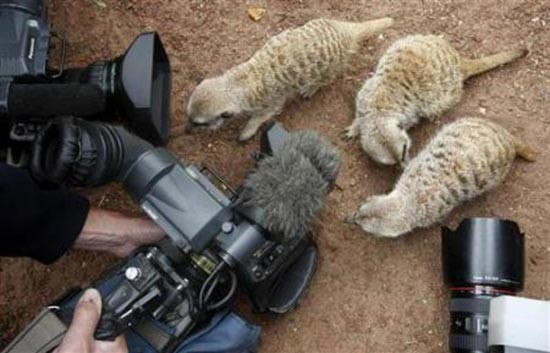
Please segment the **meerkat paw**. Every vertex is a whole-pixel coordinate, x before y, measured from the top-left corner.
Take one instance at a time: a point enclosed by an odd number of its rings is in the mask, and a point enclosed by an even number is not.
[[[379,238],[396,238],[406,233],[410,230],[406,225],[401,224],[400,220],[388,219],[381,217],[362,217],[360,216],[355,218],[355,222],[367,235]]]
[[[358,218],[358,214],[359,213],[355,212],[345,217],[344,222],[350,224],[356,224],[356,219]]]
[[[394,233],[388,234],[381,233],[371,232],[367,234],[375,238],[381,238],[390,239],[399,237],[402,234],[398,233]]]
[[[245,129],[240,135],[238,139],[241,142],[245,142],[251,139],[256,134],[257,130],[258,129],[252,130],[254,129]]]
[[[350,125],[345,129],[343,130],[342,135],[342,139],[346,141],[350,141],[357,137],[358,133],[358,132],[355,126],[354,125]]]

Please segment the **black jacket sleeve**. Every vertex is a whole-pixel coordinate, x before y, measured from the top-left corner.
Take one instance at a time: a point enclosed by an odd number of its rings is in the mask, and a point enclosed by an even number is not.
[[[42,190],[35,182],[27,171],[11,167],[0,163],[0,256],[21,256],[30,257],[47,264],[55,261],[71,246],[83,228],[89,209],[89,203],[87,199],[64,190]]]

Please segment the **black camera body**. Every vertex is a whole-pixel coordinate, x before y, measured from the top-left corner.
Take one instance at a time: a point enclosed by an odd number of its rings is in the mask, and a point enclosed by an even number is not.
[[[65,69],[65,40],[50,28],[46,16],[47,0],[0,0],[0,93],[0,158],[13,165],[24,166],[28,163],[29,146],[47,120],[59,116],[75,116],[90,119],[110,120],[119,115],[128,121],[129,128],[155,145],[163,145],[168,141],[171,80],[170,62],[157,33],[143,33],[133,42],[124,55],[112,60],[97,62],[85,68]],[[49,52],[55,38],[61,45],[58,69],[50,67]]]

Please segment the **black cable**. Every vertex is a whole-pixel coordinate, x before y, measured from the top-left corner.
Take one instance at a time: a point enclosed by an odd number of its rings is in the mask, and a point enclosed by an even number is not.
[[[205,308],[204,303],[205,305],[205,292],[207,287],[209,287],[210,282],[216,278],[221,271],[225,265],[225,263],[224,262],[220,262],[209,276],[205,281],[203,284],[199,293],[199,310],[203,310]]]
[[[220,272],[215,278],[210,286],[210,287],[206,293],[204,300],[205,303],[209,303],[208,302],[212,295],[221,278],[222,273]]]
[[[213,311],[218,309],[226,305],[233,297],[236,292],[237,286],[237,278],[236,274],[232,271],[229,271],[229,272],[231,279],[231,287],[229,291],[226,296],[219,301],[207,307],[207,311]]]

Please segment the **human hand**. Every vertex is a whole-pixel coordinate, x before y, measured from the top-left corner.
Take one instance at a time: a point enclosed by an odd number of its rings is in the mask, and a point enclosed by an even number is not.
[[[95,340],[93,335],[100,318],[102,305],[100,293],[95,289],[86,290],[76,306],[74,313],[72,322],[60,345],[53,353],[128,353],[128,348],[124,336],[118,336],[114,342]]]
[[[80,234],[75,242],[74,247],[83,249],[104,251],[109,252],[119,257],[125,257],[140,246],[154,243],[159,241],[163,238],[165,234],[163,230],[151,220],[147,218],[129,217],[116,212],[93,208],[89,212],[86,222]]]

